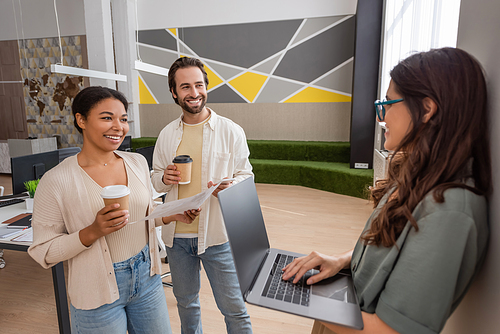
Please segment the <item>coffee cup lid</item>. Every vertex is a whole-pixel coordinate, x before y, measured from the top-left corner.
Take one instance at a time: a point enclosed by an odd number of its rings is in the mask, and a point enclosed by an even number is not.
[[[108,186],[104,187],[101,193],[101,197],[104,198],[119,198],[130,194],[130,190],[127,186],[123,185],[111,185],[113,186]]]
[[[176,156],[173,160],[173,163],[189,163],[193,161],[193,159],[188,155],[178,155],[180,156]]]

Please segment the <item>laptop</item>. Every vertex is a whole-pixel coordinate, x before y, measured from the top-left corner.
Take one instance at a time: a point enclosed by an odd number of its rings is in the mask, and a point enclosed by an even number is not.
[[[253,178],[251,177],[219,192],[218,197],[223,216],[240,286],[241,291],[245,301],[251,304],[353,328],[358,329],[363,329],[363,324],[361,312],[349,270],[345,270],[330,278],[310,286],[305,283],[308,277],[318,272],[314,270],[310,271],[296,284],[281,279],[281,268],[291,261],[296,257],[305,256],[298,253],[271,248],[269,242],[257,193]]]

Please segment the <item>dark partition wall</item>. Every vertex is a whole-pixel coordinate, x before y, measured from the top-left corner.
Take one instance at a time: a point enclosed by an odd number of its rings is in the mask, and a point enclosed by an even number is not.
[[[379,71],[383,7],[383,0],[359,0],[357,5],[356,24],[356,33],[352,103],[350,143],[351,147],[350,168],[373,168],[373,158],[375,127],[375,116],[373,103],[377,98]]]

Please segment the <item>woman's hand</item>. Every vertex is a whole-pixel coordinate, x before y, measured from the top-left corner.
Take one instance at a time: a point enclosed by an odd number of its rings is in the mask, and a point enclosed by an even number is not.
[[[180,171],[176,171],[177,167],[174,165],[168,165],[166,169],[164,171],[164,176],[163,174],[162,182],[166,185],[171,185],[178,184],[181,179],[180,175]]]
[[[283,269],[284,272],[282,277],[286,281],[295,275],[293,283],[297,283],[302,276],[310,269],[317,269],[321,272],[312,276],[307,280],[307,284],[311,285],[325,279],[333,276],[341,270],[349,266],[352,254],[352,249],[351,251],[335,256],[329,256],[314,251],[308,255],[303,257],[297,258]]]
[[[187,224],[191,224],[200,213],[201,212],[201,208],[197,208],[199,209],[188,210],[181,214],[171,215],[173,216],[162,217],[163,224],[167,224],[173,221],[179,221]]]
[[[122,228],[128,223],[129,214],[128,210],[123,210],[111,211],[119,208],[120,204],[116,203],[104,207],[104,208],[97,212],[96,218],[92,224],[81,230],[80,229],[79,236],[82,244],[88,247],[101,237],[105,236]]]

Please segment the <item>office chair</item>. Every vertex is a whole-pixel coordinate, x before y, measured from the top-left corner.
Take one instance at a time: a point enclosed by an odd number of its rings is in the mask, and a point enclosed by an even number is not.
[[[166,247],[162,239],[161,232],[161,227],[156,227],[157,236],[160,247],[164,253],[160,252],[160,255],[163,255],[166,263],[168,264],[168,258],[166,254],[166,250],[165,249]],[[173,288],[173,284],[170,282],[163,282],[163,279],[167,277],[171,276],[171,272],[169,271],[162,274],[161,275],[162,282],[163,286],[167,286],[168,287]],[[166,194],[156,193],[156,192],[153,187],[153,199],[161,198],[163,204],[163,202]]]
[[[157,227],[156,229],[158,241],[161,249],[160,255],[164,256],[165,261],[168,265],[168,258],[166,254],[166,250],[165,249],[166,247],[162,239],[161,232],[161,227]],[[161,199],[161,203],[163,203],[166,195],[166,193],[157,193],[153,187],[152,188],[153,194],[153,198],[154,200],[159,199]],[[171,272],[169,271],[162,274],[161,275],[162,282],[163,286],[166,286],[172,288],[173,284],[170,282],[163,282],[163,279],[167,277],[171,276]]]
[[[153,167],[152,158],[153,160],[154,147],[156,146],[146,146],[148,147],[144,147],[138,148],[134,151],[144,156],[146,158],[150,172],[152,173]],[[153,195],[153,199],[156,199],[161,197],[161,202],[163,203],[164,202],[166,193],[157,193],[153,186],[152,185]]]
[[[4,259],[3,258],[3,249],[0,249],[0,269],[2,269],[4,268],[6,264]],[[4,187],[2,186],[0,186],[0,197],[3,196],[4,192]]]
[[[60,163],[66,158],[76,154],[80,152],[82,148],[78,147],[66,147],[68,148],[64,148],[58,149],[59,155],[59,163]]]
[[[4,268],[6,264],[4,259],[3,258],[3,249],[0,249],[0,269],[2,269]],[[2,186],[0,186],[0,197],[3,196],[4,192],[4,187]]]
[[[149,146],[147,147],[137,148],[135,152],[143,155],[147,160],[150,171],[152,172],[152,161],[154,149],[154,146]],[[153,199],[155,200],[161,198],[161,202],[164,203],[166,193],[157,193],[153,186],[151,186],[153,193]],[[161,273],[162,285],[172,288],[173,287],[172,283],[168,282],[163,282],[164,278],[171,276],[171,272],[167,272],[162,274]],[[159,243],[163,245],[162,250],[166,246],[164,245],[161,236],[161,226],[157,230],[157,235]],[[165,263],[168,263],[168,259],[165,252]]]
[[[153,169],[152,162],[153,157],[154,149],[155,146],[146,146],[148,147],[144,147],[138,148],[134,151],[144,156],[146,159],[147,160],[149,169],[151,170]]]
[[[131,136],[125,136],[125,137],[118,149],[119,150],[124,151],[128,151],[129,153],[132,149],[131,148]]]

